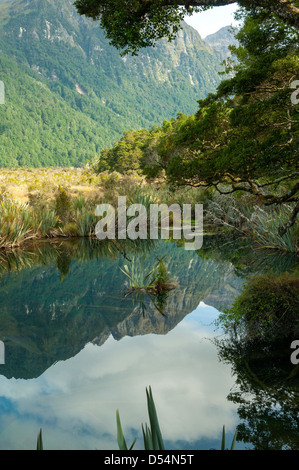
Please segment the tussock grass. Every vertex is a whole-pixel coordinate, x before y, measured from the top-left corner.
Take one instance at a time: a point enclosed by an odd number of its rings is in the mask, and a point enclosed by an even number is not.
[[[31,238],[60,236],[67,237],[91,237],[96,223],[95,212],[96,206],[101,203],[109,203],[117,207],[117,196],[127,196],[128,204],[141,203],[148,209],[151,203],[163,204],[203,204],[205,217],[204,225],[213,231],[226,230],[252,240],[259,248],[295,253],[299,253],[299,231],[297,222],[282,238],[278,233],[278,227],[287,221],[292,209],[290,204],[271,209],[259,205],[247,196],[222,196],[210,190],[194,188],[181,188],[175,191],[162,181],[147,183],[139,174],[122,175],[116,172],[104,172],[96,175],[90,168],[61,168],[21,169],[0,169],[0,200],[4,205],[0,211],[0,247],[18,246]]]
[[[259,205],[254,201],[246,196],[242,197],[224,196],[216,194],[208,201],[206,208],[206,220],[214,226],[220,228],[234,232],[244,237],[252,240],[259,248],[277,250],[282,252],[299,253],[299,226],[298,221],[291,227],[287,231],[282,237],[279,233],[279,227],[288,221],[291,215],[293,208],[292,204],[283,204],[279,206],[268,207]]]

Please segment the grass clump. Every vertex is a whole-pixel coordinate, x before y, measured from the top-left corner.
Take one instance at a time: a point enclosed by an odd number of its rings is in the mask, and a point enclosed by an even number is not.
[[[34,238],[39,238],[53,235],[58,226],[58,218],[54,211],[35,211],[29,204],[14,202],[7,200],[0,203],[0,246],[13,247],[18,246],[28,240]]]
[[[295,253],[299,251],[299,231],[298,224],[295,224],[287,230],[287,232],[281,237],[278,232],[280,227],[290,218],[292,211],[292,207],[288,205],[283,205],[270,211],[266,211],[259,207],[252,216],[252,221],[250,225],[255,241],[261,246],[265,248],[277,249],[282,251]]]
[[[146,273],[144,264],[144,260],[142,261],[138,258],[133,258],[130,267],[126,264],[121,271],[127,276],[129,283],[129,291],[143,290],[148,293],[153,295],[157,294],[174,289],[176,286],[172,284],[169,276],[167,271],[168,270],[162,257],[157,261],[156,265]]]

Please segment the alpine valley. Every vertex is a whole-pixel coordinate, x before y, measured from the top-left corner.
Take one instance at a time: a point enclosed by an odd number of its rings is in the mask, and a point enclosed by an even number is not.
[[[8,1],[0,0],[0,79],[5,85],[5,104],[0,106],[0,167],[16,167],[83,166],[104,148],[111,146],[126,130],[146,128],[161,124],[165,119],[175,118],[178,112],[192,114],[197,110],[197,101],[215,90],[221,79],[218,73],[222,68],[221,62],[227,53],[226,40],[222,48],[214,34],[210,43],[203,41],[196,30],[184,23],[183,28],[174,42],[160,41],[157,47],[142,50],[138,56],[121,56],[117,50],[110,45],[98,23],[77,14],[72,0],[22,0]]]

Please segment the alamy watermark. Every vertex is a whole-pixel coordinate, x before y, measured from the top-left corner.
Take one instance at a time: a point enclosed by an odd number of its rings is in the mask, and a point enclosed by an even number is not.
[[[3,342],[1,340],[0,343],[0,365],[6,364],[5,363],[5,346]]]
[[[291,354],[291,360],[292,364],[297,365],[299,364],[299,340],[294,340],[291,344],[291,349],[292,349],[296,350]]]
[[[5,89],[4,82],[2,81],[0,81],[0,105],[3,104],[5,104]]]
[[[299,80],[295,80],[291,83],[290,87],[295,90],[291,95],[291,101],[293,105],[298,105],[299,103]]]
[[[107,239],[129,239],[133,240],[140,239],[168,239],[171,237],[176,240],[182,239],[186,242],[184,246],[186,250],[197,250],[202,247],[203,239],[203,204],[195,204],[193,208],[191,204],[183,204],[182,207],[178,204],[172,204],[170,207],[165,204],[157,204],[153,203],[146,207],[142,204],[137,203],[127,206],[126,196],[119,196],[117,210],[110,204],[101,204],[97,206],[95,215],[102,218],[98,222],[95,228],[96,237],[100,240]]]

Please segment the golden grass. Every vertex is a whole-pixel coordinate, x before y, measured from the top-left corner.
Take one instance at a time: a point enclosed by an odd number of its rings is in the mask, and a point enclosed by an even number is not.
[[[5,196],[22,203],[29,202],[30,198],[30,194],[43,193],[47,194],[50,199],[54,198],[55,190],[60,186],[67,188],[70,196],[77,197],[78,195],[95,196],[100,193],[101,177],[95,175],[92,171],[85,168],[41,168],[37,169],[27,168],[8,169],[0,169],[0,196]]]
[[[90,237],[96,223],[95,208],[100,202],[114,203],[118,195],[129,195],[143,180],[137,175],[122,175],[115,173],[104,173],[97,175],[91,170],[84,168],[52,168],[34,169],[30,168],[0,169],[0,248],[9,248],[15,246],[19,246],[28,240],[49,237]]]

